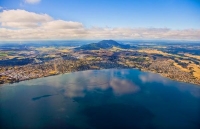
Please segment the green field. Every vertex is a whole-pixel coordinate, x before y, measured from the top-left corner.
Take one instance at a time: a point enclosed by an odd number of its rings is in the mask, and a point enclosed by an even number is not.
[[[4,53],[0,53],[0,57],[3,57],[8,55]]]

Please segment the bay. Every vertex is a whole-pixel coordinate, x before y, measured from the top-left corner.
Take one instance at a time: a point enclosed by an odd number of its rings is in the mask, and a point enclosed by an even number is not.
[[[163,77],[157,74],[147,72],[143,72],[136,69],[110,69],[106,70],[92,70],[72,73],[42,78],[11,84],[7,84],[0,87],[0,129],[27,128],[35,128],[39,129],[44,128],[52,129],[56,128],[79,129],[122,129],[134,129],[167,129],[171,128],[192,129],[200,129],[200,86],[174,81]]]

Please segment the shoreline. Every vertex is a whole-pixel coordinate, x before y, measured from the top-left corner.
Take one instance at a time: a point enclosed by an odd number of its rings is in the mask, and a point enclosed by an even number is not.
[[[165,78],[175,81],[186,83],[195,85],[200,86],[200,83],[195,83],[184,81],[174,79],[166,76],[161,73],[159,73],[152,71],[146,70],[142,70],[140,71],[147,72],[157,74]]]
[[[157,72],[144,69],[136,68],[107,68],[110,69],[136,69],[143,72],[147,72],[157,74],[163,77],[171,80],[185,83],[192,84],[199,86],[200,86],[200,83],[194,83],[180,80],[171,78],[166,76],[165,75],[161,73],[157,73]],[[91,69],[85,70],[75,71],[63,73],[59,73],[47,76],[35,78],[27,79],[19,81],[17,81],[10,83],[6,83],[0,84],[0,86],[2,86],[8,84],[13,84],[25,81],[26,81],[42,78],[49,77],[59,75],[66,74],[70,74],[71,73],[84,71],[93,70],[106,70],[106,68],[102,69]]]

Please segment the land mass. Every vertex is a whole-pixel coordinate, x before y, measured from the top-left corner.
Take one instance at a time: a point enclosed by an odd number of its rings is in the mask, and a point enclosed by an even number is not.
[[[117,48],[127,49],[131,48],[131,46],[127,44],[121,44],[113,40],[103,40],[97,43],[92,43],[84,45],[80,47],[76,48],[76,50],[96,50],[105,49],[109,49],[113,47],[119,47]]]
[[[85,44],[77,47],[65,46],[48,45],[48,46],[41,45],[33,46],[29,44],[28,48],[26,44],[17,46],[12,46],[8,45],[0,46],[0,84],[9,83],[19,82],[20,81],[49,76],[71,72],[86,70],[102,69],[115,68],[137,68],[143,71],[148,71],[161,74],[163,76],[175,80],[200,85],[200,43],[189,44],[173,43],[139,43],[125,44],[119,43],[113,40],[103,40],[96,43]]]

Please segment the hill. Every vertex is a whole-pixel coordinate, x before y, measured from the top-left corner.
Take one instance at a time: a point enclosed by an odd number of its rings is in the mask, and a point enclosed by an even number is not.
[[[83,45],[80,47],[76,48],[76,50],[95,50],[104,49],[108,49],[113,47],[117,47],[125,49],[127,49],[131,47],[130,45],[122,44],[119,43],[113,40],[103,40],[97,43],[92,43],[84,45]]]

